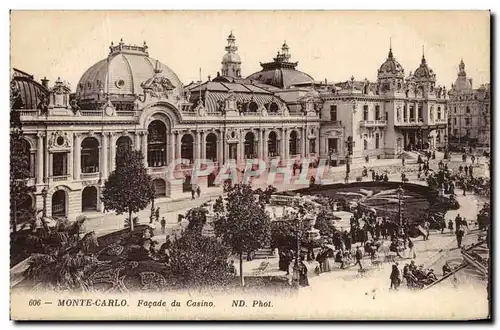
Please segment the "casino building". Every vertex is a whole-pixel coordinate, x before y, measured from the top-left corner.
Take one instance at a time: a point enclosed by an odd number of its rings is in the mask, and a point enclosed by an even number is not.
[[[406,79],[403,69],[395,59],[391,49],[386,61],[380,66],[377,82],[350,80],[340,83],[317,82],[308,74],[298,70],[298,62],[293,62],[289,46],[285,42],[272,60],[261,64],[262,70],[243,78],[236,40],[232,32],[228,37],[219,72],[212,78],[184,86],[172,69],[151,57],[146,43],[141,46],[127,45],[122,40],[116,45],[111,43],[108,56],[90,67],[81,77],[74,93],[66,82],[58,78],[51,86],[45,78],[38,83],[33,76],[14,68],[10,92],[19,96],[13,107],[20,111],[26,143],[24,148],[30,156],[31,178],[28,182],[37,188],[31,199],[32,206],[42,210],[45,201],[47,215],[73,218],[82,212],[103,211],[99,196],[105,181],[114,168],[116,155],[121,148],[134,148],[143,152],[145,165],[154,180],[157,198],[190,195],[194,163],[198,159],[211,159],[215,164],[214,172],[196,181],[203,191],[217,188],[214,181],[220,167],[231,160],[243,169],[246,159],[260,158],[268,163],[275,159],[290,160],[330,158],[337,165],[345,162],[345,155],[350,154],[351,161],[361,161],[366,155],[381,158],[399,156],[405,148],[416,148],[428,145],[435,147],[444,145],[447,119],[446,94],[444,88],[435,86],[436,77],[423,56],[420,67]],[[181,185],[171,185],[167,177],[167,166],[173,159],[186,158],[189,164],[176,167],[174,175],[185,182]]]

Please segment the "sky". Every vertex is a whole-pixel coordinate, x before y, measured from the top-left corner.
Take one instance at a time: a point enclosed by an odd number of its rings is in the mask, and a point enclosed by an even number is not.
[[[437,83],[449,87],[455,81],[460,59],[464,60],[467,73],[476,87],[490,81],[490,17],[488,11],[11,11],[11,66],[34,75],[37,80],[47,77],[52,83],[59,77],[69,82],[74,90],[84,72],[91,66],[108,55],[111,41],[117,44],[122,37],[126,44],[142,45],[146,40],[151,57],[164,63],[176,73],[184,84],[199,80],[200,67],[203,81],[219,72],[227,36],[233,31],[242,61],[242,75],[247,76],[261,69],[259,63],[271,61],[285,40],[290,48],[291,60],[299,62],[298,69],[312,75],[316,81],[344,81],[350,78],[376,80],[377,70],[387,57],[390,40],[395,58],[404,67],[406,76],[418,68],[424,50],[428,65],[437,74]]]

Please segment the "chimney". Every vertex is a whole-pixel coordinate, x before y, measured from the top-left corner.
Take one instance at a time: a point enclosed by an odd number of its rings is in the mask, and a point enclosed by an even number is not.
[[[42,86],[48,89],[49,88],[48,86],[49,80],[44,77],[45,78],[41,79]]]
[[[208,81],[211,81],[211,76],[209,74],[207,78],[208,78]]]
[[[220,72],[217,72],[217,77],[220,77]]]
[[[473,86],[473,82],[472,78],[469,78],[469,80],[471,87]]]

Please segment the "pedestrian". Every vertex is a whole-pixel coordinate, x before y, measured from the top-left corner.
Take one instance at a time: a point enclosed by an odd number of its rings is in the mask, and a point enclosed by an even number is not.
[[[234,260],[230,260],[230,262],[228,266],[229,270],[229,273],[234,276],[237,276],[237,270],[234,264]]]
[[[197,186],[196,193],[197,193],[197,197],[199,198],[201,194],[201,190],[200,186]]]
[[[355,266],[358,265],[359,265],[360,269],[363,269],[362,263],[361,263],[363,256],[363,255],[360,249],[360,246],[357,246],[355,255],[356,261]]]
[[[160,214],[160,207],[158,207],[155,212],[155,214],[156,222],[160,221],[159,220]]]
[[[472,179],[473,175],[473,167],[471,164],[469,167],[469,175]]]
[[[473,154],[471,157],[472,164],[474,164],[474,162],[476,158]]]
[[[307,272],[308,274],[308,270],[306,265],[304,261],[304,257],[300,257],[301,259],[299,266],[299,285],[304,287],[309,286],[308,277]]]
[[[409,254],[410,258],[415,259],[416,257],[416,253],[414,249],[414,244],[410,239],[408,236],[408,242]]]
[[[161,230],[162,234],[165,234],[166,222],[165,218],[163,216],[160,223],[161,225]]]
[[[463,180],[463,196],[467,196],[466,195],[467,184],[465,180]]]
[[[424,240],[429,240],[430,232],[430,223],[427,219],[424,223],[424,228],[426,231],[426,239]],[[433,217],[430,218],[433,219]]]
[[[449,218],[448,225],[448,229],[451,231],[449,232],[453,232],[453,221],[450,219]]]
[[[462,240],[465,233],[462,227],[459,227],[456,232],[457,245],[459,249],[460,247],[461,249]]]
[[[195,190],[193,189],[191,189],[192,200],[196,199],[195,198]]]
[[[400,272],[398,267],[398,263],[396,263],[392,265],[392,269],[390,277],[391,285],[390,284],[390,289],[398,290],[399,287],[401,282],[400,276]]]
[[[405,166],[405,159],[403,154],[402,159],[402,166]]]

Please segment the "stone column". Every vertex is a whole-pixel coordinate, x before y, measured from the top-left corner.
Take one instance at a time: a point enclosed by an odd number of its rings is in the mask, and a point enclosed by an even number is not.
[[[43,152],[43,145],[44,133],[38,133],[37,136],[37,145],[36,166],[36,184],[42,184],[43,182],[43,171],[44,167],[43,162],[44,158],[43,157],[44,153]]]
[[[44,152],[45,156],[44,160],[45,164],[44,172],[45,180],[46,183],[50,182],[50,172],[51,174],[50,165],[50,154],[48,150],[48,136],[46,136],[45,141],[45,148]]]
[[[302,128],[301,141],[301,152],[303,157],[307,156],[306,155],[306,149],[307,133],[305,128]]]
[[[204,131],[202,131],[200,132],[201,136],[201,157],[202,159],[206,159],[206,135]]]
[[[316,134],[315,150],[316,156],[319,157],[320,153],[320,131],[318,126],[316,129],[315,136]]]
[[[257,131],[258,137],[258,148],[257,146],[258,152],[258,158],[260,159],[264,159],[263,152],[263,131],[264,130],[260,129]]]
[[[148,135],[147,137],[148,132],[147,131],[143,131],[142,134],[142,145],[141,149],[144,157],[143,162],[144,160],[144,165],[147,169],[149,167],[148,160],[148,156],[147,152],[148,148]]]
[[[102,164],[100,164],[100,170],[102,177],[103,180],[106,180],[108,174],[107,170],[109,165],[108,164],[108,138],[108,134],[103,132],[102,135],[102,139],[101,154]]]
[[[81,134],[79,133],[75,133],[74,136],[74,142],[73,149],[74,147],[73,158],[74,165],[73,168],[73,176],[74,180],[80,180],[81,166]]]
[[[181,157],[181,149],[182,139],[183,133],[179,131],[177,137],[177,149],[176,156],[179,160]]]
[[[267,148],[268,144],[267,143],[267,133],[265,129],[262,129],[262,143],[263,159],[267,159],[268,157],[268,153]]]
[[[201,158],[201,132],[197,131],[194,132],[195,138],[195,148],[194,152],[193,159],[196,160]]]
[[[225,146],[224,139],[224,132],[220,132],[217,142],[218,142],[218,150],[217,148],[218,154],[218,161],[220,165],[224,164],[224,150]],[[227,153],[225,153],[225,154],[227,158]]]
[[[305,131],[305,155],[308,156],[310,152],[309,147],[309,135],[307,131]]]
[[[114,171],[116,166],[116,145],[117,137],[114,132],[110,132],[109,135],[109,146],[110,144],[109,153],[109,170],[108,174]]]
[[[176,132],[172,131],[169,136],[169,142],[168,140],[169,146],[169,156],[168,158],[169,164],[176,158],[175,139],[176,138],[175,133]]]
[[[141,149],[140,136],[140,132],[136,130],[135,132],[135,136],[134,149],[138,151],[142,150]]]

